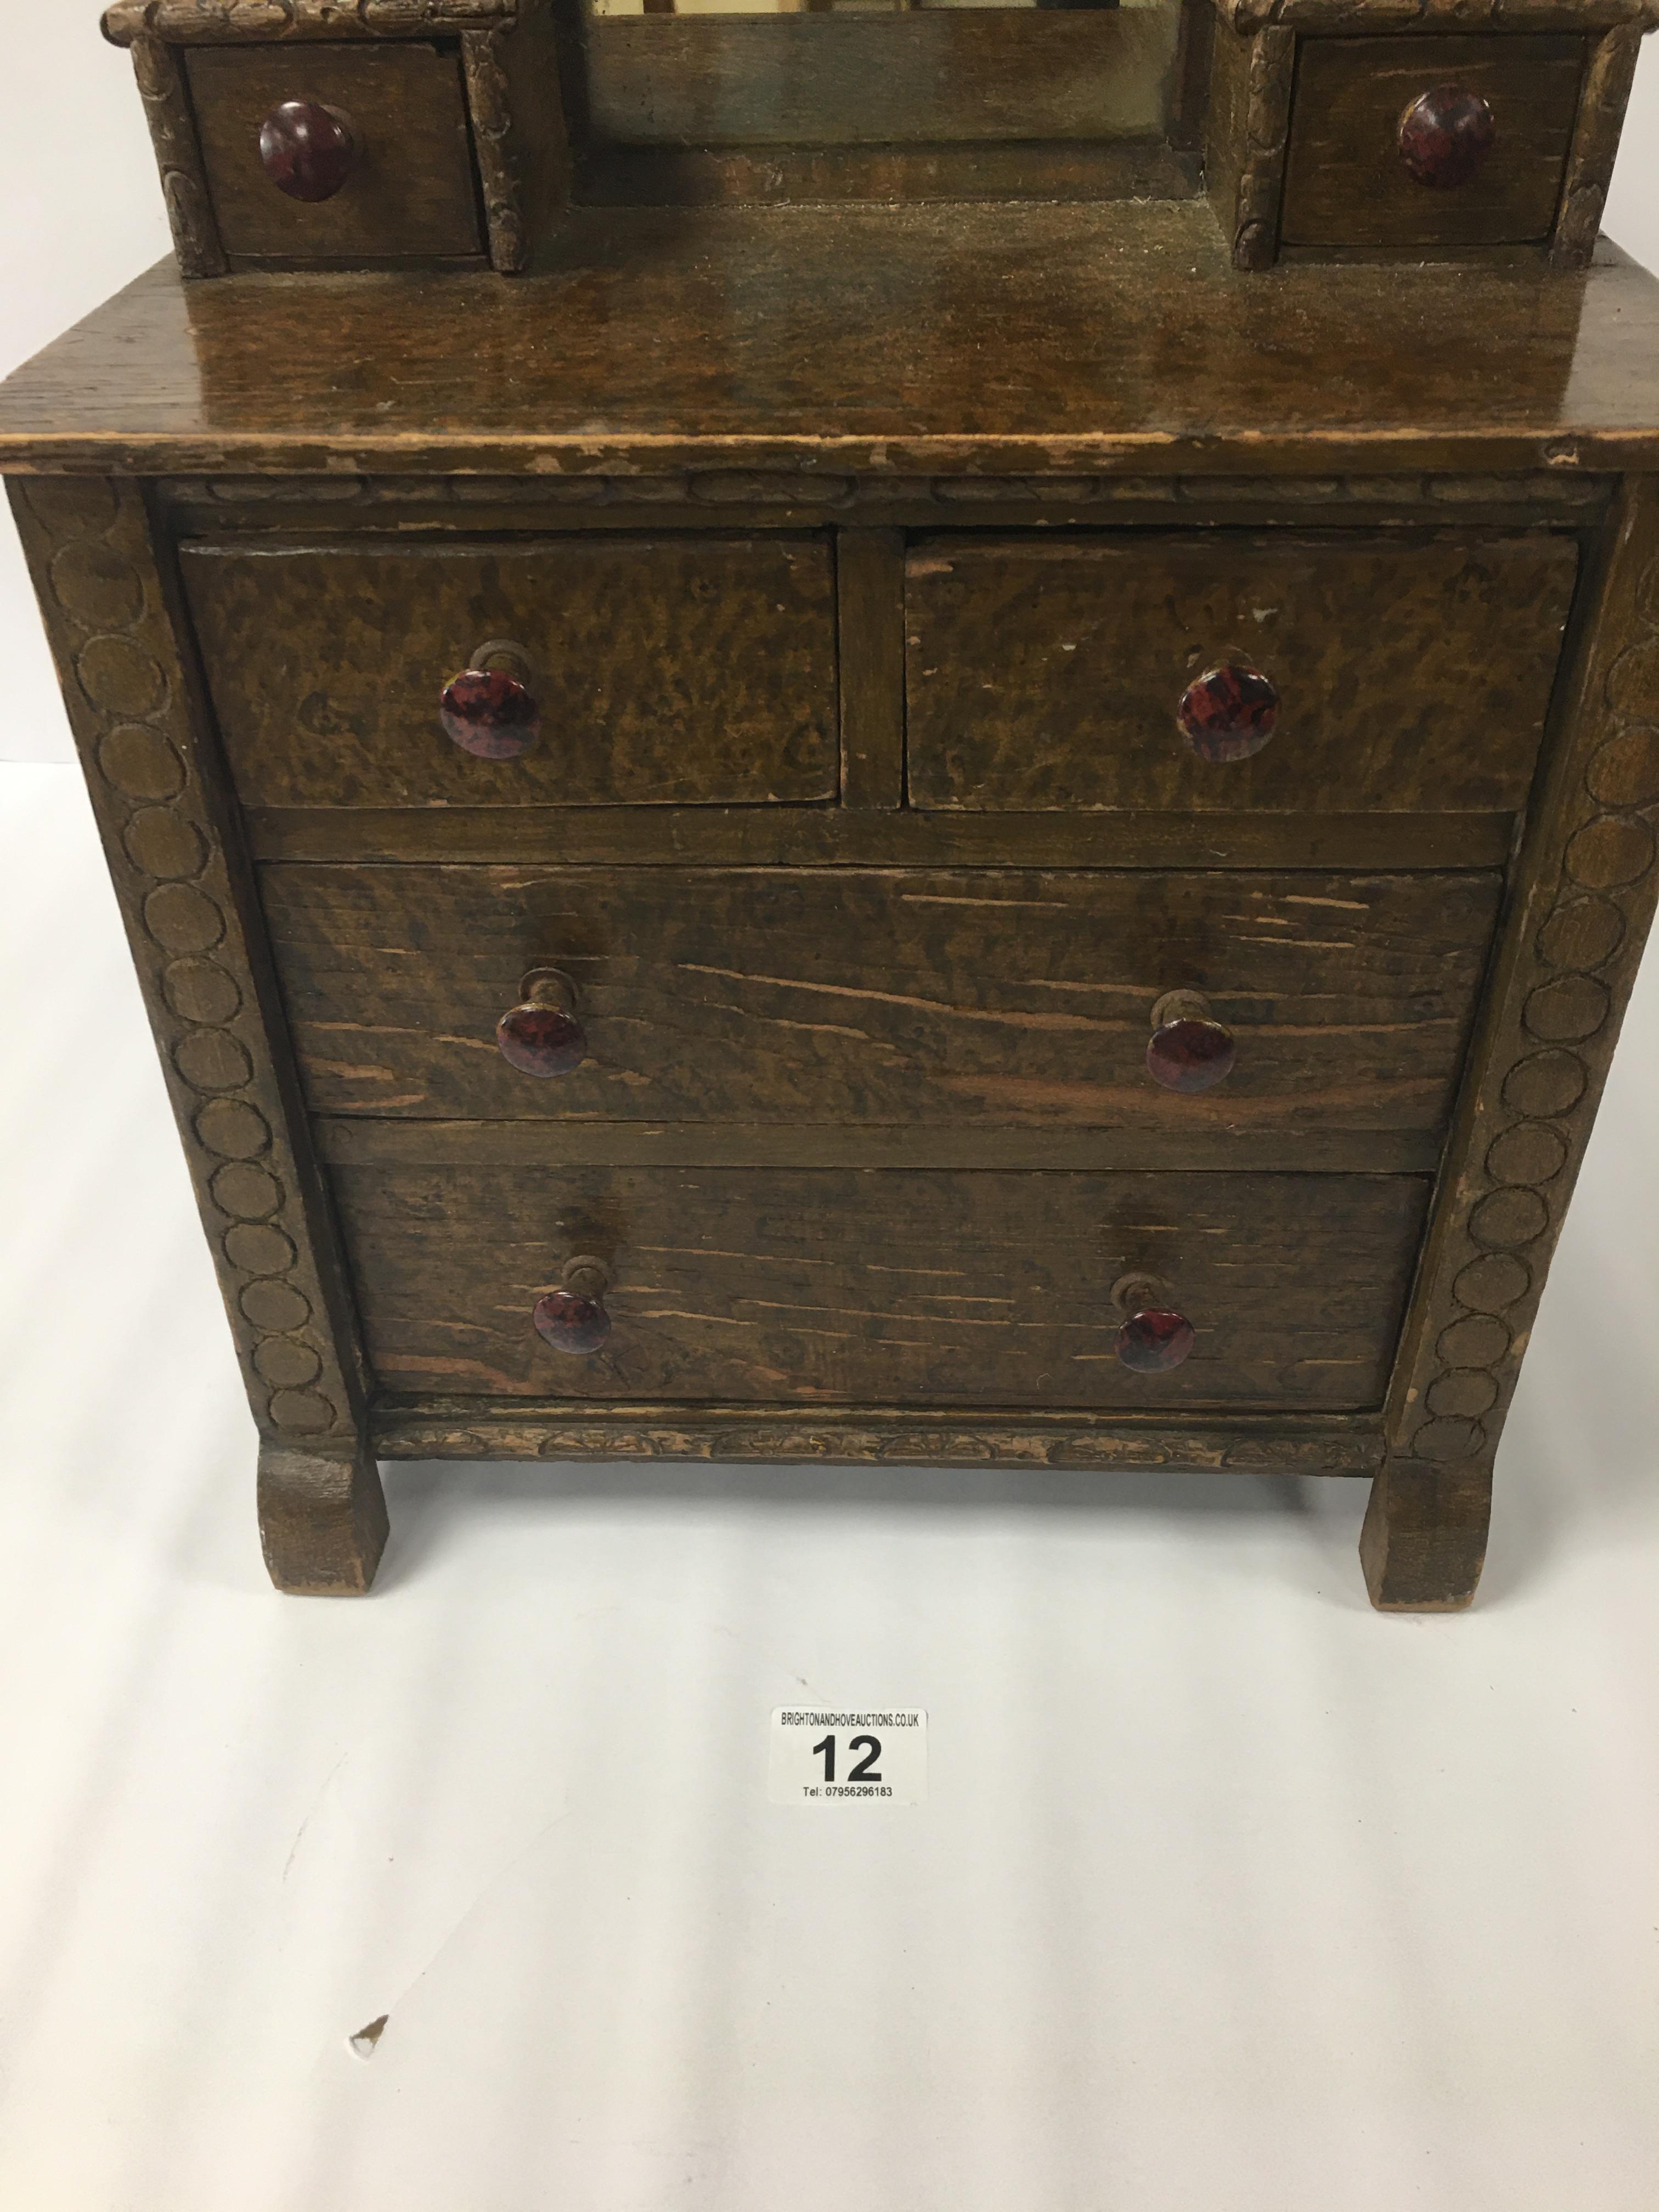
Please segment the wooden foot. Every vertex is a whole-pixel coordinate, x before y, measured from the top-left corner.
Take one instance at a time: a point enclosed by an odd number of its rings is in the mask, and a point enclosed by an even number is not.
[[[265,1562],[276,1588],[289,1594],[355,1596],[366,1595],[370,1589],[388,1534],[388,1518],[377,1465],[364,1446],[331,1450],[300,1449],[262,1440],[258,1460],[258,1518]]]
[[[1441,1611],[1462,1609],[1474,1599],[1484,1562],[1491,1509],[1492,1475],[1490,1465],[1468,1462],[1439,1470],[1419,1463],[1390,1461],[1375,1478],[1358,1548],[1371,1602],[1380,1610]]]

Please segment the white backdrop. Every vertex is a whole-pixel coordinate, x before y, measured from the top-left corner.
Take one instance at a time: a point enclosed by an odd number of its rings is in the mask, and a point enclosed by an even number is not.
[[[30,2212],[1653,2212],[1659,2163],[1659,964],[1640,986],[1504,1443],[1492,1553],[1478,1607],[1462,1618],[1377,1619],[1355,1563],[1361,1484],[613,1467],[391,1470],[394,1537],[370,1601],[277,1601],[263,1580],[252,1520],[253,1437],[112,896],[73,768],[0,768],[0,2207]],[[125,61],[99,48],[86,0],[13,33],[9,195],[52,181],[3,234],[6,349],[20,356],[165,248],[149,158]],[[767,1802],[767,1716],[780,1703],[926,1706],[933,1767],[925,1804],[810,1810]],[[56,689],[3,529],[9,752],[50,762],[64,750]],[[1639,117],[1628,134],[1616,216],[1632,245],[1659,247],[1659,188]],[[347,2039],[383,2013],[390,2025],[366,2060]]]

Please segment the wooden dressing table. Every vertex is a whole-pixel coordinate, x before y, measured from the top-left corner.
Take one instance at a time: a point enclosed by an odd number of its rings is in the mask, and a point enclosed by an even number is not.
[[[1479,1578],[1501,1426],[1654,907],[1659,746],[1659,286],[1595,235],[1648,0],[1488,8],[1293,0],[1110,8],[633,15],[485,0],[117,0],[106,27],[137,64],[179,251],[0,389],[0,447],[258,1425],[261,1529],[280,1588],[367,1590],[386,1532],[377,1459],[624,1456],[1371,1473],[1364,1567],[1381,1607],[1462,1606]]]

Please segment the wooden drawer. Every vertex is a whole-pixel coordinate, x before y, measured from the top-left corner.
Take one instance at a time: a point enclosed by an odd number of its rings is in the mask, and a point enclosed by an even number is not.
[[[1281,220],[1281,242],[1288,246],[1448,248],[1545,240],[1553,227],[1578,100],[1586,41],[1576,35],[1426,36],[1305,40],[1298,54]],[[1401,154],[1401,119],[1415,101],[1443,88],[1454,88],[1486,107],[1491,143],[1471,173],[1455,181],[1421,182]]]
[[[260,871],[266,913],[307,1094],[316,1111],[405,1117],[720,1122],[807,1121],[1127,1127],[1192,1133],[1438,1129],[1447,1117],[1502,890],[1498,875],[1430,873],[1359,878],[1316,874],[347,866],[277,864]],[[509,1066],[494,1046],[495,1024],[536,965],[556,965],[574,981],[589,1056],[575,1072],[542,1080]],[[1153,1004],[1173,988],[1199,988],[1237,1041],[1232,1073],[1201,1096],[1161,1090],[1145,1066]]]
[[[908,556],[906,587],[908,787],[915,805],[934,808],[1509,811],[1526,801],[1578,565],[1577,544],[1565,537],[1419,533],[1334,538],[1208,533],[927,539]],[[1261,671],[1279,694],[1277,726],[1255,757],[1223,762],[1202,758],[1182,739],[1177,711],[1194,679],[1231,663]]]
[[[428,46],[399,43],[189,48],[183,51],[209,188],[224,250],[232,258],[325,265],[405,261],[482,260],[485,248],[459,54]],[[314,203],[289,198],[268,177],[258,154],[262,123],[279,106],[296,100],[313,101],[349,116],[357,150],[348,178],[333,197]]]
[[[252,807],[752,803],[832,799],[839,786],[833,553],[823,536],[628,538],[596,535],[534,543],[254,547],[244,542],[191,544],[182,554],[186,590],[231,769],[242,802]],[[512,759],[481,759],[448,739],[439,718],[445,687],[496,641],[516,642],[528,655],[543,730],[532,747]]]
[[[1419,1177],[650,1169],[547,1171],[447,1167],[338,1168],[332,1171],[372,1365],[380,1388],[401,1392],[653,1401],[1349,1410],[1376,1406],[1382,1393],[1425,1212],[1428,1183]],[[1127,1272],[1153,1273],[1197,1332],[1191,1358],[1164,1374],[1131,1373],[1115,1358],[1113,1288]],[[536,1334],[531,1315],[574,1253],[599,1251],[609,1268],[610,1340],[588,1359],[553,1352]]]

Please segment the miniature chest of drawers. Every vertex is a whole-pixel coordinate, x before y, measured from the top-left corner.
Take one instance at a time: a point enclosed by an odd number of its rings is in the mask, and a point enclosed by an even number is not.
[[[0,392],[0,446],[259,1428],[260,1527],[279,1587],[366,1590],[386,1533],[379,1459],[623,1456],[1370,1473],[1366,1580],[1385,1608],[1465,1604],[1479,1578],[1502,1423],[1652,912],[1659,781],[1659,287],[1595,235],[1641,27],[1634,6],[1513,6],[1492,21],[1346,0],[1268,5],[638,16],[481,0],[119,0],[106,27],[137,56],[179,251]]]

